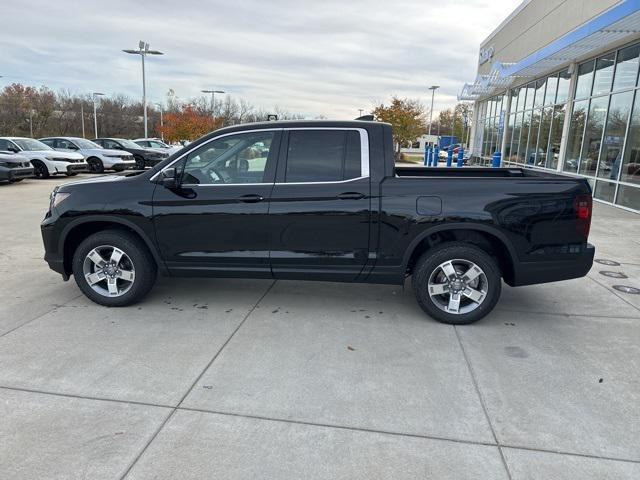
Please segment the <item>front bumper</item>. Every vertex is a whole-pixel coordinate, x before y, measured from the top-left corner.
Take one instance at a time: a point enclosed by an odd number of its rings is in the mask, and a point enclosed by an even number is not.
[[[120,157],[111,157],[107,156],[100,158],[102,162],[105,169],[112,169],[117,171],[121,171],[130,168],[135,168],[136,163],[133,158],[124,160]]]
[[[31,177],[34,175],[34,168],[32,167],[8,168],[4,167],[0,167],[0,180],[6,180],[10,181],[20,179]]]
[[[75,173],[86,172],[88,171],[88,164],[84,162],[80,162],[82,163],[71,163],[67,165],[66,169],[66,173],[69,174]]]
[[[55,221],[50,212],[48,212],[46,217],[41,223],[41,231],[45,252],[44,259],[52,270],[62,275],[66,281],[69,277],[65,270],[63,253],[60,251],[58,243],[59,233],[56,229]]]
[[[521,262],[515,266],[513,286],[521,286],[559,281],[582,277],[586,275],[592,267],[595,253],[595,246],[591,244],[587,243],[583,251],[572,255],[573,258],[566,260],[561,260],[534,262]]]

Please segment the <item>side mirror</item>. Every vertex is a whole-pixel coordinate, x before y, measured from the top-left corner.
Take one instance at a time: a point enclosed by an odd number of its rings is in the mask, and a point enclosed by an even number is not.
[[[177,172],[175,168],[167,168],[161,172],[160,183],[166,188],[172,189],[177,187],[178,185]]]
[[[12,145],[8,145],[10,146],[7,146],[7,151],[14,152],[12,153],[17,153],[19,152],[18,148]]]

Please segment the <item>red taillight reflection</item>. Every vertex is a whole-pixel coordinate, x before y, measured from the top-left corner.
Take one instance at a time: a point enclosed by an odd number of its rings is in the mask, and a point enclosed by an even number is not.
[[[585,236],[585,240],[589,235],[592,212],[592,197],[589,195],[578,195],[574,201],[574,209],[576,213],[578,232]]]

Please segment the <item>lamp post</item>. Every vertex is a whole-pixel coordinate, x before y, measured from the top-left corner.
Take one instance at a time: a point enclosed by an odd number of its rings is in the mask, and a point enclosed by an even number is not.
[[[225,92],[221,90],[201,90],[202,93],[210,93],[211,95],[211,104],[212,116],[215,120],[215,93],[224,94]]]
[[[163,130],[163,105],[160,103],[156,103],[154,104],[160,108],[160,116],[161,134],[161,140],[164,141]]]
[[[361,109],[357,109],[359,110],[359,116],[362,117],[363,115],[363,111],[365,110]]]
[[[138,50],[124,49],[123,52],[130,54],[140,55],[142,62],[142,72],[143,94],[143,108],[144,130],[144,137],[148,138],[147,115],[146,92],[145,64],[145,57],[148,55],[163,55],[163,52],[156,50],[149,50],[149,44],[143,41],[140,41]]]
[[[96,103],[96,99],[98,96],[102,96],[105,94],[103,93],[97,92],[93,92],[92,95],[93,106],[94,120],[94,129],[95,137],[93,138],[98,138],[97,115]]]
[[[432,91],[431,107],[430,109],[429,126],[429,130],[428,134],[431,135],[432,121],[433,109],[434,103],[434,99],[435,91],[440,87],[436,85],[433,85],[428,88]]]
[[[83,99],[81,99],[80,103],[81,117],[82,133],[82,137],[85,138],[86,138],[85,133],[84,114],[83,105]]]

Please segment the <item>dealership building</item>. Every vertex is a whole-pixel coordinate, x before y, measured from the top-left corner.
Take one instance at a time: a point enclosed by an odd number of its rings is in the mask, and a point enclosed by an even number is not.
[[[503,165],[536,168],[585,177],[591,185],[596,200],[640,213],[640,94],[638,82],[640,47],[640,0],[525,0],[480,46],[477,77],[475,81],[463,87],[458,99],[474,101],[474,119],[470,142],[471,154],[477,163],[487,164],[495,152],[501,152]]]

